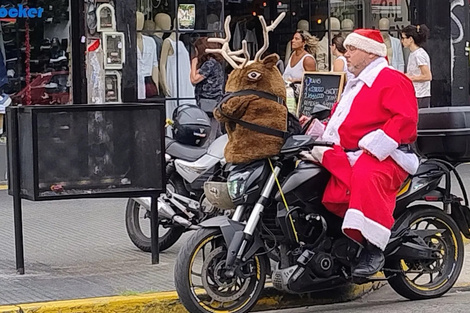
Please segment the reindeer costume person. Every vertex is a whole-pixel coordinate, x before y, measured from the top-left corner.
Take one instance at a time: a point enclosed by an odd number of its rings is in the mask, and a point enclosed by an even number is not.
[[[214,111],[214,115],[217,120],[225,123],[229,139],[228,143],[225,149],[225,157],[228,162],[235,163],[246,163],[278,154],[284,142],[287,130],[288,112],[285,104],[286,96],[285,84],[276,64],[279,59],[278,54],[272,54],[260,59],[269,46],[268,33],[276,27],[284,17],[284,12],[268,27],[263,17],[259,16],[260,21],[263,28],[264,44],[256,54],[255,59],[251,62],[245,39],[242,43],[242,50],[230,52],[229,43],[231,36],[229,26],[231,18],[227,17],[225,23],[225,38],[212,38],[208,40],[222,44],[221,49],[207,49],[206,51],[212,53],[221,53],[225,59],[234,69],[229,76],[226,86],[226,91],[231,94],[227,95]],[[238,56],[243,54],[244,58]]]

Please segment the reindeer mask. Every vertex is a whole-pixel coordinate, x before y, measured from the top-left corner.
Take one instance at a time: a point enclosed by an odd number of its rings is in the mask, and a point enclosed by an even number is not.
[[[209,38],[210,41],[222,44],[221,49],[206,49],[210,53],[221,53],[225,59],[234,69],[230,75],[226,84],[226,91],[233,94],[214,111],[215,118],[221,122],[225,122],[229,140],[225,150],[225,157],[228,162],[237,163],[246,163],[273,156],[278,154],[284,142],[283,138],[251,129],[243,126],[233,120],[239,120],[283,132],[287,131],[287,109],[285,105],[286,93],[284,81],[276,65],[279,59],[278,54],[271,54],[261,60],[262,55],[269,48],[269,31],[273,31],[286,14],[282,13],[269,27],[262,16],[259,17],[263,30],[264,44],[256,54],[254,60],[250,60],[246,41],[242,41],[242,49],[237,51],[230,51],[229,45],[230,39],[230,15],[225,20],[225,38]],[[242,91],[248,91],[241,95],[237,95]]]

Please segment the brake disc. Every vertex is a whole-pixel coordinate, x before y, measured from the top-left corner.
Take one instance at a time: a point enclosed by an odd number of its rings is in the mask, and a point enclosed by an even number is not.
[[[224,271],[225,259],[226,252],[224,251],[224,247],[218,247],[209,253],[206,259],[203,263],[202,270],[202,283],[205,290],[210,297],[215,300],[221,302],[228,302],[237,300],[243,296],[247,290],[250,284],[250,279],[245,279],[238,291],[235,290],[231,291],[230,288],[236,287],[237,279],[240,278],[236,276],[229,282],[223,282],[220,275],[217,273]],[[220,291],[215,288],[229,289],[227,291]],[[210,272],[212,277],[208,277]],[[213,268],[209,268],[212,264]],[[213,283],[209,282],[209,278]]]

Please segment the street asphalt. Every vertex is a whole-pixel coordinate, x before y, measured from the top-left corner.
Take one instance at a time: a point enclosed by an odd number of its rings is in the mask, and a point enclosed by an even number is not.
[[[161,254],[161,264],[152,265],[149,253],[142,252],[134,246],[128,238],[125,227],[125,209],[126,199],[110,199],[39,202],[23,201],[23,215],[25,254],[25,275],[16,274],[12,199],[4,189],[0,194],[0,280],[0,304],[9,304],[118,295],[129,295],[140,293],[174,290],[173,271],[175,258],[184,237],[173,247]],[[470,285],[470,249],[467,249],[464,268],[457,285]],[[470,166],[465,165],[460,168],[468,188],[470,186]]]

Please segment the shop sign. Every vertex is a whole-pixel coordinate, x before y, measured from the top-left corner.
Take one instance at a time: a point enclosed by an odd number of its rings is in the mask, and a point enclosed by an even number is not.
[[[401,13],[402,0],[371,0],[371,8],[372,14],[391,14],[400,15]]]
[[[40,18],[43,16],[44,8],[41,7],[35,8],[28,7],[23,5],[24,4],[20,4],[16,7],[10,8],[0,7],[0,18]]]

